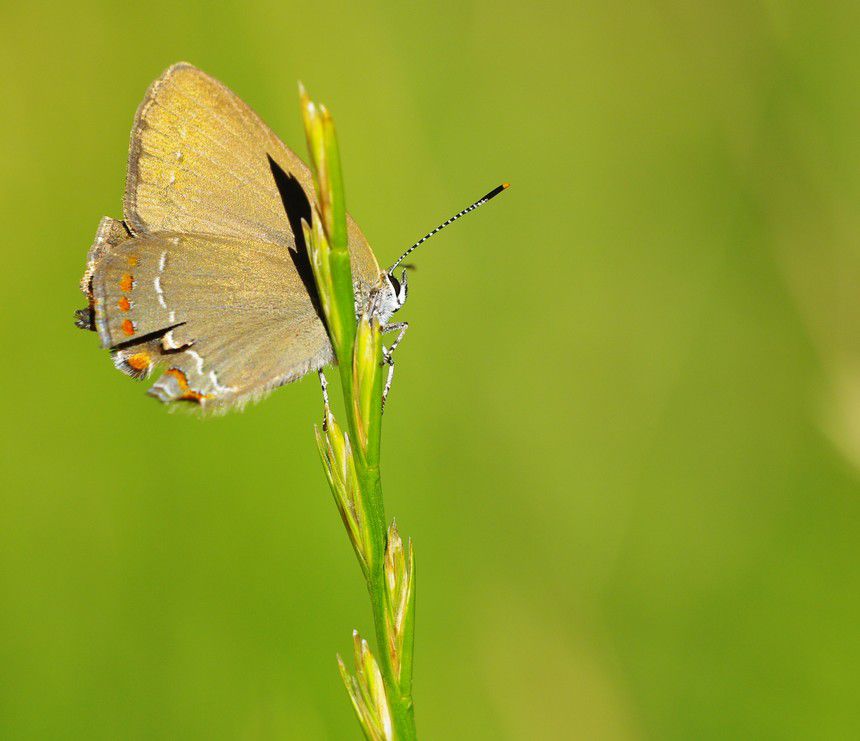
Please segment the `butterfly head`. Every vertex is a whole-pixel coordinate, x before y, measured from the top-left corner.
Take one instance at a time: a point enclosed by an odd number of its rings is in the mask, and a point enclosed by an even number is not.
[[[381,273],[380,278],[380,283],[371,295],[371,313],[378,318],[381,323],[385,324],[393,314],[399,310],[404,305],[407,295],[407,286],[406,271],[404,270],[399,281],[392,273]],[[357,311],[361,308],[357,305]]]
[[[400,310],[405,303],[408,295],[407,270],[403,269],[400,280],[396,279],[392,273],[386,273],[386,277],[391,289],[395,305],[394,311]]]

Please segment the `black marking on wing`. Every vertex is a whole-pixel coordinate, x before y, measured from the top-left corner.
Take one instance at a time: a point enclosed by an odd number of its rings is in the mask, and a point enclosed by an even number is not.
[[[306,290],[315,312],[325,325],[325,321],[312,269],[301,221],[311,224],[311,206],[307,195],[298,180],[291,174],[287,174],[283,169],[271,156],[267,155],[270,168],[279,192],[295,243],[295,249],[290,249],[290,256]]]
[[[111,346],[109,350],[120,350],[163,337],[166,333],[178,327],[185,325],[187,322],[180,322],[130,339]]]

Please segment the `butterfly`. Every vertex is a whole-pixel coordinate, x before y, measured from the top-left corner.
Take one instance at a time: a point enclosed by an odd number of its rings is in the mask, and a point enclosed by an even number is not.
[[[88,304],[76,313],[76,326],[97,332],[103,348],[110,350],[115,367],[133,378],[144,379],[160,366],[165,370],[147,393],[166,403],[189,402],[210,410],[222,410],[261,398],[271,390],[330,364],[334,359],[310,265],[301,221],[310,222],[315,195],[311,171],[246,104],[223,84],[188,63],[172,65],[150,88],[135,115],[131,138],[122,220],[106,217],[100,222],[80,285]],[[348,241],[358,315],[369,306],[385,330],[398,329],[403,337],[407,324],[386,324],[407,300],[406,271],[396,280],[394,270],[408,253],[437,231],[493,196],[500,188],[442,224],[408,250],[389,270],[382,270],[359,226],[348,216]]]

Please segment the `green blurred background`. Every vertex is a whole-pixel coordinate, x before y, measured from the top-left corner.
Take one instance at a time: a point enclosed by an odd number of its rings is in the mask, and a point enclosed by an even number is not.
[[[418,252],[405,319],[411,322],[386,418],[384,472],[388,511],[416,542],[419,578],[415,695],[419,728],[425,739],[683,739],[858,738],[860,468],[860,5],[855,2],[482,2],[323,4],[276,2],[4,3],[0,20],[4,337],[0,519],[0,737],[7,739],[339,739],[358,735],[333,657],[349,650],[352,628],[370,633],[369,610],[357,567],[323,477],[310,428],[321,413],[316,378],[285,388],[241,414],[206,420],[167,412],[113,367],[94,337],[72,327],[84,257],[102,215],[120,216],[129,124],[148,84],[171,63],[185,58],[225,81],[304,157],[295,80],[331,106],[339,127],[350,207],[384,264],[431,226],[504,179],[513,189]]]

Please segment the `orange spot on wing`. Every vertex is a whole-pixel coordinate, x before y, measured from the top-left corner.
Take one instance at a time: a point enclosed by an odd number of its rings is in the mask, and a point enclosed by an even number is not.
[[[146,353],[140,352],[130,355],[126,360],[127,364],[133,369],[140,372],[147,370],[151,364],[151,357]]]
[[[186,400],[199,402],[204,399],[209,397],[209,395],[198,392],[190,388],[185,373],[179,369],[175,368],[169,368],[164,374],[176,378],[178,385],[183,394],[177,398],[180,400]]]
[[[130,292],[133,288],[133,276],[127,273],[122,276],[119,282],[119,286],[123,292]]]
[[[128,261],[130,267],[136,267],[140,259],[136,256],[129,256]]]
[[[134,325],[132,321],[127,319],[122,322],[121,328],[124,333],[129,336],[133,335],[135,331]]]
[[[118,308],[125,312],[129,311],[131,307],[131,304],[126,296],[122,296],[117,304]]]

